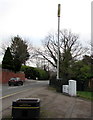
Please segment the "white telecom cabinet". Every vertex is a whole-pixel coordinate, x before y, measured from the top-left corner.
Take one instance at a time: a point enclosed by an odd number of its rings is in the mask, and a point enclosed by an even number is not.
[[[69,85],[63,85],[63,93],[67,93],[68,95],[69,91]]]
[[[69,95],[72,96],[76,96],[76,81],[74,80],[69,80]]]

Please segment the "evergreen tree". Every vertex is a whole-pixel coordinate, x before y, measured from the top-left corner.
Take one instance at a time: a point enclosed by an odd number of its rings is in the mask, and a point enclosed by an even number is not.
[[[21,63],[18,58],[14,58],[13,62],[13,66],[14,66],[13,70],[15,73],[19,71],[20,71],[21,67]]]
[[[2,68],[5,69],[13,70],[13,58],[10,51],[10,50],[9,46],[5,52],[5,54],[2,61]]]
[[[18,36],[16,36],[13,38],[12,39],[11,47],[9,48],[11,48],[11,52],[13,56],[13,59],[17,58],[18,60],[19,62],[20,60],[21,65],[24,64],[24,66],[27,60],[28,60],[30,55],[29,54],[28,50],[28,46],[26,42],[27,41],[25,41],[17,35]]]

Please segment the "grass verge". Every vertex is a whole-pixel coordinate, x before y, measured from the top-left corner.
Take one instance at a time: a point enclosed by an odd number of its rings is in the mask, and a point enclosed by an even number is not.
[[[84,91],[77,91],[77,96],[80,97],[91,100],[93,101],[93,93],[92,92]]]

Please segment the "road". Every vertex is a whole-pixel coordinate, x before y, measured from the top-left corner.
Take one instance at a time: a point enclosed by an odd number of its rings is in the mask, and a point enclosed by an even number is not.
[[[24,85],[20,86],[8,86],[8,84],[4,84],[2,87],[2,96],[3,98],[8,95],[21,91],[35,87],[44,85],[48,84],[48,81],[40,81],[30,80],[26,80],[28,81],[24,82]]]
[[[8,84],[3,85],[2,88],[2,97],[0,97],[0,104],[2,101],[2,111],[1,109],[0,114],[1,116],[1,112],[3,117],[8,117],[6,116],[10,114],[7,113],[7,109],[11,109],[12,101],[17,99],[20,98],[27,97],[33,93],[34,95],[33,91],[34,89],[34,92],[38,91],[39,89],[48,85],[48,81],[37,81],[27,80],[26,83],[25,81],[23,86],[8,86]]]

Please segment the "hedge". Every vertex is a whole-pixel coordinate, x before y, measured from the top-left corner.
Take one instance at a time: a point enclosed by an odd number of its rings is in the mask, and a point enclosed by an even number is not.
[[[42,69],[38,68],[31,67],[27,66],[22,66],[21,69],[21,71],[24,71],[26,78],[30,79],[34,79],[38,78],[40,80],[47,80],[48,78],[48,72]]]

